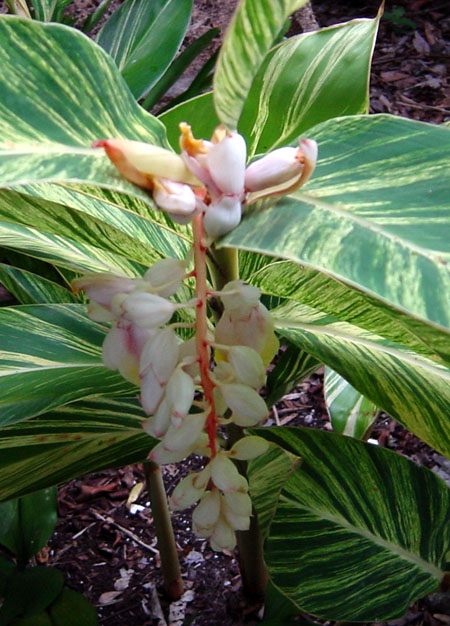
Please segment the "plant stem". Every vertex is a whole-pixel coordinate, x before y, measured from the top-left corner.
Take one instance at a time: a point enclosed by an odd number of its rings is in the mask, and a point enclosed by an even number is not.
[[[207,307],[206,296],[207,292],[206,273],[206,250],[203,223],[203,215],[199,214],[193,218],[194,250],[194,264],[195,270],[197,307],[196,312],[195,332],[197,353],[199,364],[201,382],[205,400],[209,408],[206,424],[212,459],[217,455],[216,442],[217,418],[216,416],[214,394],[214,384],[210,376],[210,363],[209,342],[207,338]]]
[[[214,243],[210,250],[208,267],[210,272],[212,282],[215,290],[221,290],[226,283],[239,278],[239,265],[238,250],[234,248],[215,248]]]
[[[167,594],[170,600],[174,601],[180,598],[184,591],[179,562],[166,494],[159,465],[151,461],[144,461],[143,466],[146,482],[151,504],[157,539],[157,543],[161,559],[161,566],[164,582],[164,586]]]

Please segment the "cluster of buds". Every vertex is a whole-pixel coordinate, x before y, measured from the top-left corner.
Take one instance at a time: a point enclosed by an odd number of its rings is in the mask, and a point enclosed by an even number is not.
[[[171,300],[187,275],[184,261],[165,259],[156,263],[140,278],[130,278],[106,274],[87,275],[73,281],[73,289],[85,291],[90,300],[88,312],[95,321],[112,322],[103,345],[103,361],[108,368],[119,371],[123,377],[140,387],[139,399],[148,418],[143,423],[144,431],[161,440],[150,453],[150,458],[160,464],[175,463],[194,453],[204,457],[209,461],[201,473],[188,476],[176,488],[171,500],[172,508],[179,510],[200,501],[193,515],[193,531],[200,537],[209,537],[212,547],[217,550],[232,549],[235,544],[235,530],[246,530],[250,524],[251,506],[246,479],[240,475],[231,459],[248,460],[264,452],[268,446],[264,439],[251,436],[242,438],[228,450],[218,436],[217,427],[231,423],[241,426],[253,426],[267,419],[268,410],[258,391],[265,383],[266,364],[277,351],[278,345],[269,311],[259,302],[260,290],[238,280],[230,282],[220,291],[209,293],[223,302],[223,315],[214,332],[209,331],[203,340],[208,366],[208,380],[213,393],[212,400],[205,397],[196,337],[183,341],[175,329],[186,324],[169,323],[178,308],[198,306],[196,298],[183,304]]]
[[[106,154],[122,175],[138,186],[151,191],[156,206],[168,213],[176,223],[187,224],[199,213],[204,213],[204,228],[209,238],[214,239],[231,231],[240,223],[243,211],[250,204],[264,197],[282,195],[292,191],[303,185],[313,173],[317,158],[317,143],[310,139],[301,139],[299,147],[286,147],[275,150],[246,167],[246,144],[242,136],[236,132],[227,130],[223,125],[217,127],[210,140],[195,139],[188,124],[182,122],[180,142],[181,154],[177,154],[166,149],[136,141],[117,139],[97,140],[92,147],[104,148]]]

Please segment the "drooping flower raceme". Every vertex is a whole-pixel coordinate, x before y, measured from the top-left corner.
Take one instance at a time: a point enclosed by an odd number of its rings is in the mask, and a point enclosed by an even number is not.
[[[235,531],[249,529],[252,508],[246,478],[240,474],[234,461],[247,461],[264,453],[269,445],[263,438],[245,435],[231,446],[219,430],[229,424],[248,428],[264,422],[269,411],[259,392],[266,380],[266,368],[279,348],[271,315],[261,302],[259,289],[240,280],[232,280],[219,291],[209,291],[207,287],[206,252],[210,241],[236,228],[247,205],[266,196],[289,192],[306,182],[315,167],[317,147],[313,140],[302,140],[298,148],[288,147],[276,150],[246,167],[246,146],[242,136],[219,125],[210,141],[195,139],[188,124],[181,124],[180,154],[138,142],[116,139],[96,141],[94,145],[104,149],[110,160],[127,179],[152,193],[154,202],[175,221],[185,224],[192,220],[194,240],[193,250],[194,268],[188,272],[188,261],[164,258],[151,266],[142,277],[132,278],[107,274],[90,274],[73,281],[74,290],[84,290],[90,299],[88,313],[94,320],[112,324],[103,344],[103,360],[105,365],[139,387],[139,399],[147,418],[143,423],[144,431],[161,441],[151,450],[150,459],[160,464],[179,462],[194,453],[205,458],[205,466],[201,471],[190,474],[177,485],[170,499],[172,510],[180,510],[194,505],[193,528],[197,536],[207,538],[214,550],[232,549],[236,544]],[[209,295],[220,301],[222,314],[214,329],[207,317],[207,302]],[[195,298],[182,302],[181,291],[183,280],[195,277]],[[181,322],[171,319],[182,309],[191,309],[193,322]],[[194,335],[184,340],[178,331],[183,328],[193,328]]]

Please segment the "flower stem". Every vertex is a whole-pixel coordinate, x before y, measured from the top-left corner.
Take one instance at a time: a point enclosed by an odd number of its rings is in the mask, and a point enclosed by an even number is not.
[[[206,422],[206,427],[212,459],[217,455],[216,442],[217,419],[215,410],[214,391],[215,385],[210,376],[210,366],[209,343],[207,337],[207,306],[206,297],[207,293],[206,272],[206,250],[203,223],[203,215],[199,214],[193,218],[194,252],[194,261],[196,285],[196,295],[197,301],[195,331],[196,329],[196,345],[202,386],[205,400],[209,408],[209,411]]]
[[[161,559],[161,566],[164,582],[164,586],[167,594],[170,600],[175,601],[179,599],[184,591],[179,562],[166,494],[159,465],[151,461],[144,461],[143,466],[147,488],[151,503],[153,517],[157,539],[157,543]]]

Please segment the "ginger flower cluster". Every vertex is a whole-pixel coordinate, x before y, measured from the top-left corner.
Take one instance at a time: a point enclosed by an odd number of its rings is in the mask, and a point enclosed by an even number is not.
[[[270,314],[259,301],[259,290],[238,280],[230,282],[220,291],[212,293],[223,302],[223,316],[214,330],[209,330],[202,342],[207,353],[208,381],[213,392],[212,399],[206,398],[199,360],[196,337],[183,341],[176,329],[187,325],[169,322],[179,308],[197,308],[196,298],[182,304],[171,299],[178,291],[184,278],[188,277],[184,260],[165,259],[156,263],[140,278],[130,278],[106,274],[87,275],[73,281],[73,289],[85,291],[90,300],[88,312],[95,321],[110,322],[111,326],[103,345],[103,361],[108,368],[119,371],[124,378],[140,387],[139,401],[148,417],[143,423],[144,431],[160,440],[148,457],[159,464],[175,463],[194,453],[205,457],[208,462],[203,470],[182,480],[173,493],[170,504],[175,511],[198,503],[193,514],[193,528],[198,537],[209,537],[212,547],[217,550],[232,549],[236,542],[234,531],[247,529],[250,523],[251,507],[247,481],[238,471],[232,460],[249,460],[268,449],[265,440],[253,436],[243,437],[228,450],[226,441],[220,439],[217,427],[231,423],[241,426],[253,426],[267,419],[268,409],[258,391],[265,382],[266,363],[271,360],[278,347]]]
[[[220,291],[209,291],[207,284],[207,250],[216,238],[229,232],[239,224],[245,207],[262,198],[286,194],[304,184],[314,171],[317,155],[316,141],[301,139],[299,146],[280,148],[247,165],[246,143],[242,136],[221,126],[216,127],[210,141],[194,138],[190,125],[181,123],[180,155],[160,147],[123,139],[98,140],[93,145],[104,150],[119,172],[130,181],[151,193],[155,204],[176,222],[184,224],[192,222],[194,268],[188,272],[187,261],[169,258],[158,261],[141,277],[132,278],[107,274],[91,274],[73,281],[74,290],[84,290],[90,301],[87,313],[95,320],[112,324],[103,344],[103,363],[140,388],[139,399],[147,418],[143,423],[144,431],[159,440],[148,457],[158,464],[177,463],[193,453],[205,458],[202,471],[190,474],[177,485],[170,499],[171,509],[180,510],[194,505],[193,528],[196,535],[208,539],[214,550],[233,549],[236,543],[235,532],[249,529],[252,508],[248,483],[234,462],[250,460],[264,453],[269,445],[264,438],[245,435],[233,443],[225,426],[251,427],[263,422],[268,416],[267,405],[259,393],[266,380],[266,369],[279,347],[270,313],[260,301],[260,290],[238,279],[227,282]],[[207,307],[210,295],[220,305],[222,314],[215,326],[208,320]],[[186,287],[182,283],[187,278],[195,278],[195,297],[183,302]],[[191,309],[193,322],[182,322],[172,319],[180,309]],[[180,331],[189,328],[195,330],[192,337],[183,340]]]
[[[227,130],[223,125],[217,126],[210,140],[195,139],[188,124],[180,123],[180,154],[142,142],[120,139],[105,139],[94,142],[93,147],[104,148],[108,157],[122,175],[135,184],[150,191],[157,207],[168,213],[172,220],[178,223],[187,224],[199,213],[204,214],[204,228],[209,238],[214,239],[231,231],[239,224],[246,206],[264,197],[282,195],[292,191],[303,185],[313,173],[317,158],[317,143],[310,139],[302,139],[298,147],[284,147],[271,152],[246,167],[247,154],[245,140],[239,133]]]

